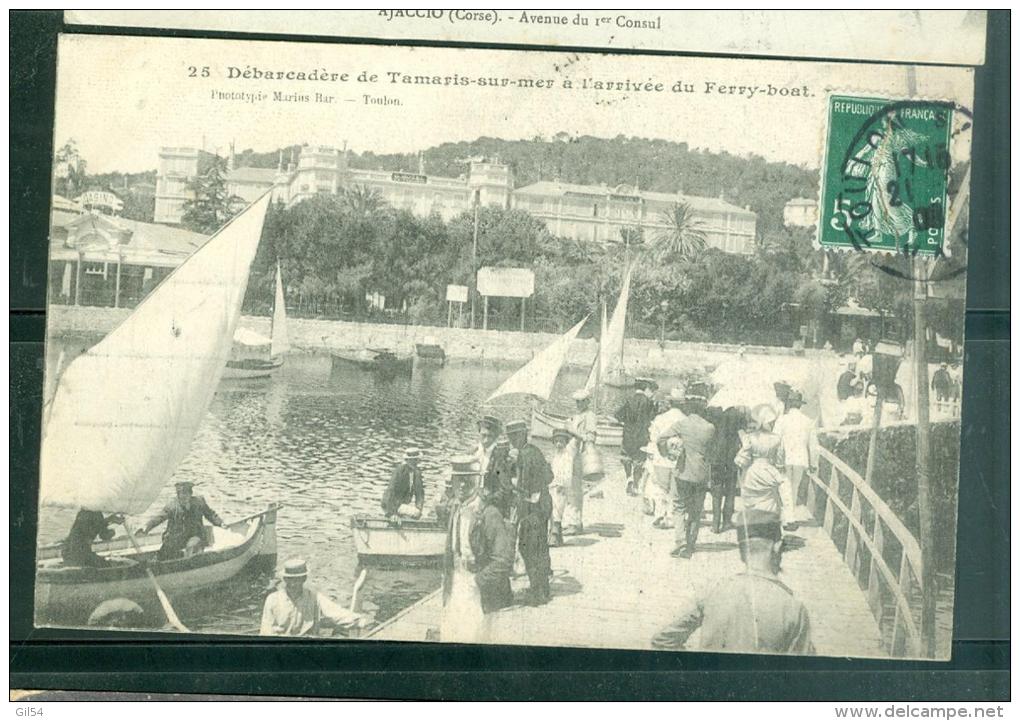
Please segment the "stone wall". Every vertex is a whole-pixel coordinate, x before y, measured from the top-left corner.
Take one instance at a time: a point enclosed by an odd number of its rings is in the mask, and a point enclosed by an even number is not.
[[[321,352],[353,350],[369,347],[389,348],[399,352],[413,352],[415,343],[437,344],[443,348],[449,360],[502,362],[517,365],[530,359],[558,337],[551,334],[420,326],[361,323],[293,318],[288,320],[288,331],[292,347],[298,351]],[[675,373],[709,369],[732,356],[737,349],[735,345],[668,341],[663,344],[653,340],[629,339],[626,344],[625,364],[631,373]],[[96,307],[52,305],[48,310],[48,331],[57,334],[106,334],[129,314],[130,310]],[[596,352],[596,341],[589,339],[573,342],[567,361],[569,365],[590,367]],[[821,352],[812,350],[796,352],[791,348],[746,346],[747,355],[793,356],[813,356]],[[270,332],[270,320],[266,317],[243,316],[240,325],[267,336]]]

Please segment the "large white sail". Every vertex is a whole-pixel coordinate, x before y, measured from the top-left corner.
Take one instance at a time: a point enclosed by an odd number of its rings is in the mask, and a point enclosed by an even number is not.
[[[285,303],[280,265],[277,264],[274,310],[272,320],[271,347],[270,356],[274,358],[289,352],[290,348],[287,326]]]
[[[603,380],[610,374],[622,371],[625,326],[629,296],[631,276],[631,267],[627,267],[618,300],[607,328],[604,327],[601,350],[602,365],[601,369]]]
[[[150,506],[187,452],[210,403],[226,363],[248,281],[249,270],[259,242],[269,198],[267,194],[228,223],[170,275],[106,338],[70,363],[59,378],[42,440],[40,491],[42,504],[139,515]]]
[[[566,333],[533,357],[534,358],[508,378],[495,392],[490,395],[486,402],[490,402],[497,397],[513,394],[525,394],[548,400],[557,377],[565,361],[571,343],[576,337],[588,318],[586,317]]]

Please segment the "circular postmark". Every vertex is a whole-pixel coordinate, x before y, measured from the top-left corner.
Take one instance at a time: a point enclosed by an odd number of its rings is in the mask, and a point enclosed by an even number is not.
[[[954,232],[959,209],[950,202],[960,193],[970,161],[965,147],[974,121],[971,111],[950,101],[916,100],[893,101],[845,96],[831,96],[830,101],[819,242],[821,246],[869,254],[869,263],[887,274],[905,279],[950,280],[965,272],[966,233]],[[940,259],[940,263],[912,262],[912,259]]]

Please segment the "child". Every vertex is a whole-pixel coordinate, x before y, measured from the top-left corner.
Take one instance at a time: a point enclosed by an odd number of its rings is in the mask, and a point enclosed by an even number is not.
[[[553,507],[549,535],[549,546],[556,547],[563,545],[562,523],[571,486],[575,454],[570,442],[573,436],[567,429],[554,429],[552,441],[556,451],[551,460],[551,466],[553,473],[553,480],[550,486]]]

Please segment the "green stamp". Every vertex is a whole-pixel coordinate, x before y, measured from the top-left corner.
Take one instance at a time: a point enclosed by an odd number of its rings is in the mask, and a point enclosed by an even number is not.
[[[825,248],[932,256],[941,255],[944,241],[951,138],[954,104],[936,101],[891,101],[887,99],[834,95],[829,97],[827,129],[824,151],[819,219],[818,244]]]

